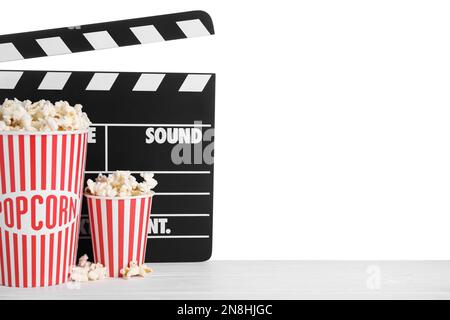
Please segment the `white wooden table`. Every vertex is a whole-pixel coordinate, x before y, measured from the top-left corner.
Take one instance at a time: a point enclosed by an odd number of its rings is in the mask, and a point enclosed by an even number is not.
[[[82,283],[78,285],[72,283],[48,288],[20,289],[0,287],[0,300],[7,299],[415,299],[450,299],[450,261],[363,262],[359,261],[212,261],[201,263],[169,264],[149,264],[155,272],[145,279],[124,280],[120,279],[110,279],[99,282]]]

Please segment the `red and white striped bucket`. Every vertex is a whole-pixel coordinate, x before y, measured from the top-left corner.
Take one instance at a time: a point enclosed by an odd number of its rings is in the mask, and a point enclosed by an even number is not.
[[[102,197],[85,194],[87,199],[92,242],[94,250],[94,262],[103,264],[107,269],[110,277],[119,277],[121,269],[128,266],[130,261],[136,261],[140,264],[145,263],[145,256],[152,201],[152,195],[121,198]]]
[[[37,133],[15,132],[0,132],[0,284],[4,286],[17,287],[43,287],[66,282],[71,266],[75,261],[77,248],[83,183],[87,144],[87,131]]]

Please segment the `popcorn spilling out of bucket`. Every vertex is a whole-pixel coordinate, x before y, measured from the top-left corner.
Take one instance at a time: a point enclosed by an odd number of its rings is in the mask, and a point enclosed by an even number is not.
[[[137,266],[144,268],[145,257],[149,224],[153,195],[153,188],[158,184],[151,173],[141,173],[142,182],[138,182],[136,178],[128,171],[118,171],[107,176],[99,175],[95,181],[88,180],[85,192],[88,204],[89,217],[95,262],[100,263],[106,267],[110,277],[119,277],[131,275]],[[130,270],[120,273],[127,268],[133,268],[131,273]]]
[[[95,196],[114,197],[127,197],[134,196],[153,195],[154,193],[152,189],[157,186],[157,182],[154,178],[154,174],[150,172],[144,172],[140,174],[144,181],[140,182],[132,175],[130,171],[117,171],[107,176],[100,174],[94,181],[90,179],[87,181],[86,194]]]
[[[67,101],[59,101],[54,104],[46,100],[41,100],[33,103],[29,100],[22,101],[15,99],[12,100],[6,99],[0,107],[0,131],[22,131],[37,132],[60,131],[69,131],[84,130],[88,129],[91,123],[85,112],[82,112],[82,106],[78,104],[72,107]]]

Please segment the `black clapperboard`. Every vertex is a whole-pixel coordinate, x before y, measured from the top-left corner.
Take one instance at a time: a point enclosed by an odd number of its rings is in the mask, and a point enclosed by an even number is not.
[[[155,192],[146,257],[147,262],[192,262],[209,260],[212,250],[213,177],[215,89],[215,73],[93,72],[0,70],[0,99],[13,98],[35,101],[42,99],[53,101],[65,100],[73,105],[77,103],[81,104],[93,123],[89,137],[86,179],[95,177],[100,173],[107,173],[117,170],[129,170],[136,174],[143,171],[153,171],[158,182]],[[80,52],[201,36],[214,35],[214,28],[210,16],[202,11],[188,12],[64,28],[5,35],[0,35],[0,62]],[[86,202],[83,206],[78,255],[86,253],[92,257],[92,251]]]

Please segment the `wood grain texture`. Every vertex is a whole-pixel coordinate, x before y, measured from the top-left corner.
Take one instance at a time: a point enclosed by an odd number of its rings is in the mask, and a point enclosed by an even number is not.
[[[0,287],[0,299],[174,299],[450,299],[450,261],[444,261],[261,261],[211,261],[202,263],[160,264],[149,264],[155,272],[147,278],[130,280],[112,279],[99,282],[84,283],[79,285],[69,284],[46,288],[32,289],[15,289]]]

